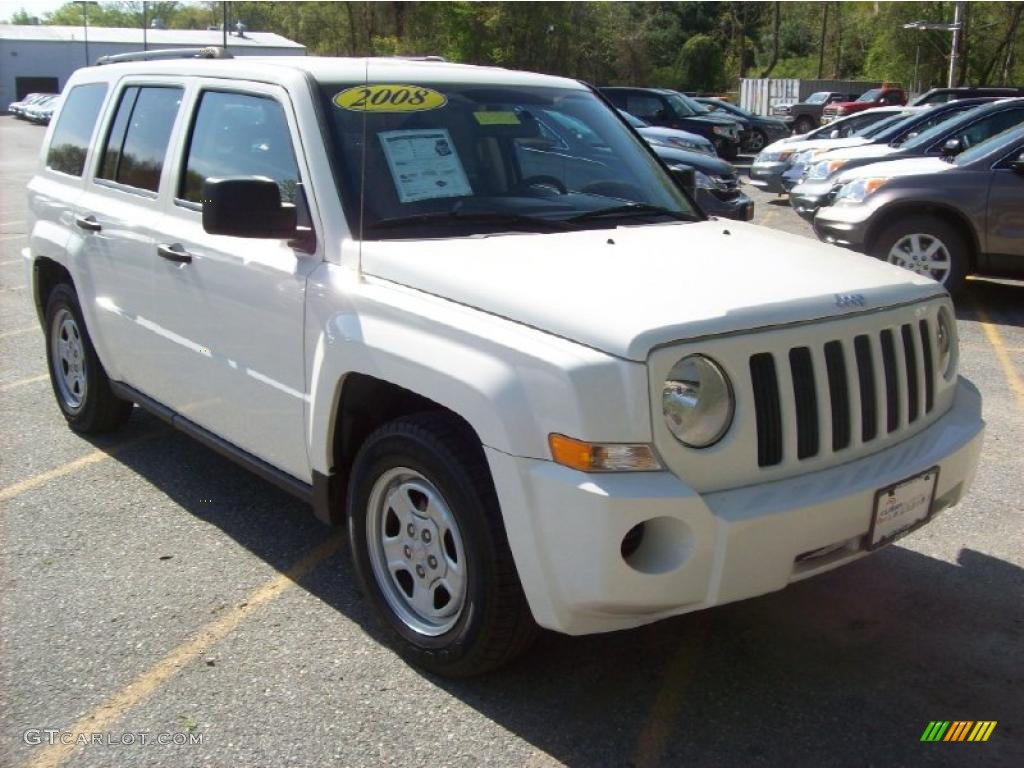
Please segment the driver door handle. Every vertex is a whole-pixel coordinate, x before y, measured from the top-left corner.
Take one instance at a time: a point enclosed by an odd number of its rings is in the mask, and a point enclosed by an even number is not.
[[[172,244],[159,244],[157,247],[158,254],[163,258],[176,263],[190,264],[193,256],[178,243]]]
[[[102,225],[91,215],[86,216],[76,216],[74,220],[76,226],[83,230],[94,232],[101,231]]]

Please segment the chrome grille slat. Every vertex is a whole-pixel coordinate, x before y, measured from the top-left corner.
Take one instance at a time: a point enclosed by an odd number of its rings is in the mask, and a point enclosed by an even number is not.
[[[929,322],[923,318],[919,323],[923,361],[922,367],[925,391],[924,403],[925,413],[930,413],[934,406],[935,377],[936,373],[933,362],[934,359]]]
[[[817,419],[820,443],[819,452],[827,451],[829,446],[833,446],[833,408],[827,365],[823,347],[816,346],[811,348],[812,363],[815,374],[815,386],[817,410]]]

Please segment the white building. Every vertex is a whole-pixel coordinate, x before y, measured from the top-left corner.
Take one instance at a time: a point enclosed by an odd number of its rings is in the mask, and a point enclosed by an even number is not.
[[[144,48],[142,28],[117,28],[89,27],[87,31],[81,26],[15,25],[0,24],[0,109],[31,92],[60,92],[73,71],[87,64],[94,64],[100,56],[140,51]],[[245,31],[243,38],[232,32],[227,36],[228,49],[234,56],[255,55],[306,55],[304,46],[274,33]],[[176,30],[146,29],[145,46],[149,49],[160,49],[217,46],[223,46],[223,33],[218,30]]]

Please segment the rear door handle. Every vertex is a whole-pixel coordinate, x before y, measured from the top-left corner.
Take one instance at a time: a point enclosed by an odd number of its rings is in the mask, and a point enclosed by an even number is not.
[[[157,246],[158,254],[163,258],[173,262],[188,264],[192,262],[192,255],[179,244],[161,244]]]
[[[102,227],[100,223],[96,221],[95,217],[91,215],[86,216],[76,216],[74,221],[77,227],[86,231],[95,232],[101,231]]]

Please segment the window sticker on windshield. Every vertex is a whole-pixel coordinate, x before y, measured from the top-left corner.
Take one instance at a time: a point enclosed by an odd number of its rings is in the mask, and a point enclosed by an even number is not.
[[[472,191],[448,130],[438,129],[398,130],[378,133],[401,203],[408,203],[430,199],[471,195]]]
[[[346,110],[368,112],[413,112],[437,109],[447,104],[447,96],[432,89],[413,85],[391,84],[368,84],[349,88],[336,94],[333,99],[335,105]]]
[[[519,125],[520,121],[517,115],[511,111],[479,111],[473,113],[476,120],[481,126],[498,125]]]

